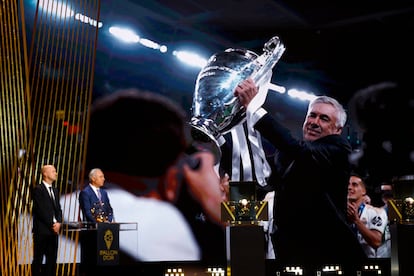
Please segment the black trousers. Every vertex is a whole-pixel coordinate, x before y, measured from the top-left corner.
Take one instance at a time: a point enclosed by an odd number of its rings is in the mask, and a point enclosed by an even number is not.
[[[56,265],[58,249],[58,235],[48,234],[49,235],[37,234],[33,234],[33,249],[32,272],[32,276],[52,276],[56,275]],[[46,261],[45,266],[42,266],[44,256]]]

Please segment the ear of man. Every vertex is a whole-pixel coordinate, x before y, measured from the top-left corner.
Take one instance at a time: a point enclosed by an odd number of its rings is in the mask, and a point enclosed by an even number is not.
[[[170,202],[174,202],[177,200],[178,196],[178,189],[182,178],[178,175],[182,172],[175,166],[171,166],[167,169],[166,176],[164,186],[165,189],[164,192],[166,199]]]

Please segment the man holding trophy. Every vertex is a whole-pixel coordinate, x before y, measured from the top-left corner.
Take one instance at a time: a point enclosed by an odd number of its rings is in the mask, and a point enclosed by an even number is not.
[[[258,93],[256,85],[252,79],[248,79],[240,84],[236,89],[235,94],[246,110],[248,127],[253,128],[258,131],[276,147],[277,153],[275,160],[274,186],[276,193],[274,208],[275,224],[274,245],[277,257],[282,264],[293,265],[300,265],[313,271],[317,270],[321,271],[324,265],[331,264],[338,264],[344,271],[355,272],[362,265],[366,258],[350,229],[346,221],[346,182],[350,172],[350,167],[348,159],[351,149],[348,141],[340,135],[346,122],[346,114],[342,106],[335,99],[325,96],[320,96],[310,102],[303,126],[303,140],[298,140],[291,135],[289,130],[284,127],[258,104],[257,97]]]
[[[342,105],[333,98],[322,96],[311,102],[303,124],[303,139],[299,140],[292,136],[289,130],[283,126],[262,107],[268,94],[266,85],[270,79],[273,67],[285,49],[277,36],[265,43],[264,52],[260,57],[249,51],[231,49],[211,57],[207,65],[198,76],[193,106],[193,117],[191,121],[194,139],[210,145],[217,153],[217,163],[222,157],[220,147],[226,142],[222,135],[237,130],[244,124],[247,138],[237,134],[232,137],[240,137],[232,147],[241,156],[249,155],[249,148],[236,143],[244,139],[250,144],[253,162],[249,162],[249,158],[244,159],[236,154],[231,157],[236,161],[233,166],[231,180],[254,180],[261,186],[270,186],[275,192],[273,212],[274,218],[272,240],[277,261],[280,266],[294,265],[304,267],[310,271],[321,270],[326,264],[339,265],[344,271],[353,272],[365,261],[365,255],[346,220],[346,199],[350,165],[348,159],[351,150],[350,143],[340,135],[348,117]],[[276,150],[273,172],[267,162],[262,143],[262,136],[272,144]],[[238,175],[246,179],[235,179]]]
[[[222,180],[230,177],[234,191],[237,185],[248,185],[252,183],[256,183],[259,201],[265,198],[267,182],[272,170],[262,144],[264,142],[259,132],[248,130],[246,126],[245,111],[233,93],[238,84],[248,77],[253,77],[261,87],[261,100],[265,100],[272,75],[272,69],[286,49],[278,37],[273,37],[264,45],[263,52],[260,56],[253,52],[245,49],[228,49],[211,57],[206,65],[200,72],[197,79],[193,104],[193,114],[190,124],[192,128],[192,135],[196,144],[208,149],[215,153],[218,170]],[[269,235],[272,231],[272,213],[269,202],[269,222],[262,221],[265,230],[268,250],[265,254],[267,259],[274,259],[273,247]],[[230,201],[235,200],[228,197]]]

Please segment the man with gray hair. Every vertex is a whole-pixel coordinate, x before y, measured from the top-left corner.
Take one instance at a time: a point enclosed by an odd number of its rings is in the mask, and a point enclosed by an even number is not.
[[[296,139],[288,129],[263,108],[261,101],[257,100],[258,88],[251,78],[240,83],[236,89],[235,94],[246,109],[247,126],[257,131],[276,148],[275,169],[271,176],[269,183],[275,189],[274,210],[274,227],[273,242],[277,261],[280,266],[294,265],[304,267],[306,274],[315,273],[315,270],[321,271],[325,264],[338,264],[345,273],[353,273],[365,261],[365,255],[346,220],[347,201],[347,189],[350,167],[348,156],[352,150],[349,143],[341,134],[347,118],[344,108],[335,99],[325,96],[316,97],[309,105],[302,129],[304,139]]]
[[[110,203],[109,197],[107,192],[104,188],[105,179],[104,174],[102,170],[98,168],[92,168],[89,173],[89,184],[80,192],[79,197],[79,204],[82,212],[83,220],[89,222],[93,223],[102,222],[113,222],[113,209]]]

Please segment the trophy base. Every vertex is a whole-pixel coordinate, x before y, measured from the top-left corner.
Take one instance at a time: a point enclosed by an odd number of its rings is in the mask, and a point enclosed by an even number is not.
[[[264,221],[268,220],[268,201],[256,201],[256,188],[257,182],[253,181],[231,181],[229,184],[229,201],[221,203],[221,220],[235,226],[240,225],[260,225],[261,221]]]
[[[191,134],[192,140],[191,144],[193,151],[197,152],[200,151],[208,151],[212,153],[214,155],[215,159],[215,164],[218,164],[220,160],[222,155],[219,143],[214,137],[206,133],[206,131],[202,128],[198,126],[192,126],[191,130]]]

